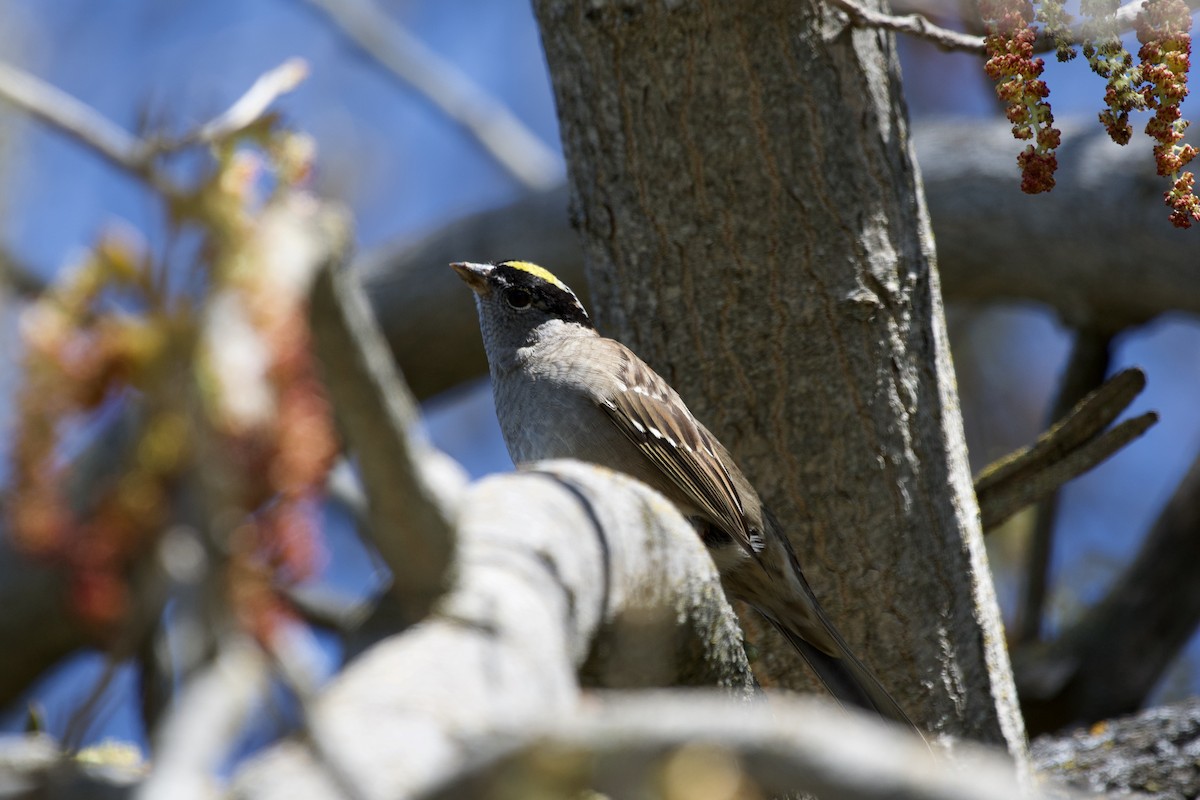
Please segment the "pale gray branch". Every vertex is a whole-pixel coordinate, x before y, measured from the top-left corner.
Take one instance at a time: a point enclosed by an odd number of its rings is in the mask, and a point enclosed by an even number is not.
[[[269,684],[270,673],[268,661],[257,644],[240,634],[230,634],[220,642],[216,657],[192,677],[184,687],[156,737],[154,767],[135,795],[140,800],[204,800],[215,797],[213,777],[224,764],[256,705],[262,701]]]
[[[530,190],[542,190],[559,183],[565,174],[562,160],[516,117],[504,104],[484,91],[451,62],[441,57],[369,0],[306,0],[309,4],[325,13],[351,42],[403,83],[416,91],[477,141],[493,159]]]
[[[85,103],[32,75],[4,62],[0,62],[0,97],[48,125],[64,133],[118,167],[145,181],[168,198],[181,194],[181,189],[159,170],[154,168],[154,159],[163,154],[195,144],[208,144],[238,132],[260,119],[274,100],[295,88],[307,75],[307,66],[302,59],[291,59],[263,75],[227,110],[190,133],[173,141],[165,139],[143,139],[128,132]]]
[[[879,12],[861,5],[851,0],[827,0],[835,7],[846,13],[852,24],[858,27],[869,27],[906,34],[929,40],[942,49],[966,51],[983,55],[985,51],[983,36],[975,36],[939,26],[920,14],[914,13],[901,16]]]
[[[452,497],[465,481],[460,469],[427,443],[419,430],[416,404],[397,372],[356,276],[328,260],[314,284],[309,304],[314,344],[343,434],[357,460],[368,499],[369,532],[374,546],[392,573],[391,595],[401,600],[409,623],[421,619],[444,590],[455,538],[451,522]],[[437,474],[419,469],[418,462],[437,468]]]
[[[294,90],[308,75],[308,63],[300,58],[292,58],[259,77],[251,87],[227,110],[200,127],[193,136],[188,137],[186,141],[209,143],[215,142],[245,129],[261,119],[278,97]]]
[[[139,174],[143,172],[150,149],[146,143],[123,129],[83,102],[34,76],[7,63],[0,62],[0,97],[45,123],[63,132],[123,169]]]
[[[729,796],[782,796],[804,791],[825,800],[883,800],[887,798],[941,798],[959,800],[1011,800],[1043,796],[1020,785],[1011,760],[999,751],[960,744],[952,760],[934,755],[913,737],[858,713],[847,713],[815,698],[780,696],[763,702],[741,703],[710,693],[661,692],[602,696],[590,708],[503,748],[500,757],[483,757],[472,771],[427,796],[431,800],[458,800],[499,797],[495,787],[519,785],[526,796],[569,796],[640,797],[655,788],[663,797],[695,797],[715,785],[730,786]],[[733,786],[745,788],[735,795]]]
[[[436,612],[400,635],[384,640],[362,655],[312,702],[310,722],[371,799],[411,796],[456,774],[486,739],[503,740],[576,711],[581,699],[576,674],[603,641],[618,642],[628,629],[656,631],[660,664],[624,659],[613,645],[596,674],[598,681],[722,684],[745,693],[752,684],[736,621],[720,589],[715,568],[691,528],[664,499],[627,477],[574,462],[549,462],[530,472],[495,476],[474,485],[462,501],[454,589],[439,602]],[[311,754],[299,745],[286,743],[273,748],[243,768],[235,779],[235,794],[246,799],[335,797],[335,788]]]

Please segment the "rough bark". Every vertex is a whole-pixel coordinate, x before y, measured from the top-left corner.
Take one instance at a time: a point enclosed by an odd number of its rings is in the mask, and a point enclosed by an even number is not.
[[[1200,749],[1200,698],[1193,698],[1179,704],[1151,709],[1130,717],[1110,720],[1104,724],[1058,736],[1043,736],[1032,742],[1031,755],[1039,772],[1078,789],[1114,797],[1135,797],[1141,800],[1184,800],[1200,796],[1200,772],[1197,768],[1197,753]]]
[[[579,3],[538,0],[534,3],[554,84],[572,195],[598,315],[606,330],[632,345],[676,387],[735,454],[787,527],[813,585],[852,643],[920,722],[932,729],[999,743],[1021,754],[1023,733],[971,489],[928,225],[912,159],[892,40],[882,33],[848,29],[814,4],[789,2]],[[772,648],[762,666],[786,686],[808,685],[807,674]]]

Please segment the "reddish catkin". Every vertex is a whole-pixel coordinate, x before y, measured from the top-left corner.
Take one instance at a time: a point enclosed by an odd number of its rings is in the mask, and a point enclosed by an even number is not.
[[[1055,183],[1054,174],[1057,167],[1055,152],[1060,140],[1060,132],[1053,126],[1054,118],[1048,101],[1049,89],[1041,77],[1045,61],[1033,57],[1033,46],[1038,34],[1032,25],[1035,15],[1032,3],[1027,0],[982,0],[980,10],[987,26],[985,44],[989,58],[985,66],[986,73],[996,84],[997,95],[1006,105],[1006,116],[1012,124],[1013,136],[1019,140],[1033,140],[1017,158],[1022,175],[1021,187],[1024,192],[1032,194],[1051,190]]]
[[[1138,19],[1137,36],[1141,46],[1139,52],[1141,75],[1144,82],[1141,93],[1146,108],[1154,112],[1144,131],[1155,140],[1154,152],[1158,173],[1172,180],[1171,188],[1164,193],[1164,199],[1171,211],[1170,220],[1176,227],[1187,228],[1200,221],[1200,202],[1194,192],[1194,174],[1182,171],[1196,154],[1196,147],[1182,142],[1189,121],[1183,119],[1180,106],[1188,93],[1187,76],[1190,66],[1191,37],[1190,32],[1192,23],[1189,9],[1182,0],[1149,0]]]

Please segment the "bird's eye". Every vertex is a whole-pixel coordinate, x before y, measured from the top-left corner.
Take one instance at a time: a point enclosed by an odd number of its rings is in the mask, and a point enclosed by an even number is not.
[[[504,299],[512,308],[520,310],[526,309],[531,305],[532,299],[532,295],[528,290],[517,287],[512,287],[504,290]]]

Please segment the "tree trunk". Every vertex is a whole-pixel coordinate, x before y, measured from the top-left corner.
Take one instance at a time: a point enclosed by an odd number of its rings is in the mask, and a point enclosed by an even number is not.
[[[573,217],[582,232],[589,280],[602,329],[632,346],[669,380],[728,447],[786,526],[816,592],[851,643],[920,725],[936,730],[1001,744],[1023,759],[1024,737],[973,496],[927,216],[911,149],[893,42],[884,32],[852,29],[826,8],[796,0],[616,1],[534,0],[556,95],[571,184]],[[759,673],[789,687],[809,686],[807,671],[768,641]]]

